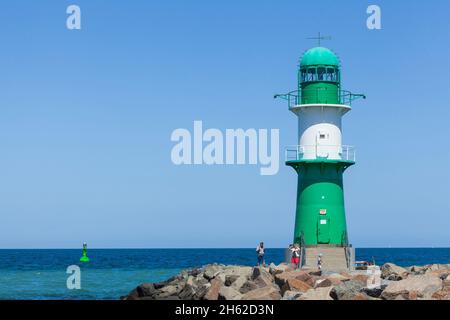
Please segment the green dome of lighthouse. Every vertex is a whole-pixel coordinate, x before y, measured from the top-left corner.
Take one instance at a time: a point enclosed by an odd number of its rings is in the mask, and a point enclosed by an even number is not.
[[[300,64],[301,67],[308,66],[323,65],[340,67],[340,63],[339,59],[336,54],[327,48],[323,47],[317,47],[309,49],[305,52],[301,59]]]

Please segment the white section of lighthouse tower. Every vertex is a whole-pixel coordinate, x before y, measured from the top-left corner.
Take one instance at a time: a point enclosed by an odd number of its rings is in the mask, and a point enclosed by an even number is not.
[[[298,139],[299,153],[302,158],[306,160],[311,160],[319,158],[334,160],[348,160],[349,156],[354,158],[354,151],[349,146],[342,147],[342,116],[352,109],[350,106],[337,104],[304,104],[291,107],[290,110],[298,116]]]

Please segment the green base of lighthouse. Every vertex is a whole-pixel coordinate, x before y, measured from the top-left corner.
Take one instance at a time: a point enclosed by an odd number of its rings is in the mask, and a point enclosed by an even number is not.
[[[294,235],[294,243],[305,245],[323,245],[348,246],[347,230],[345,214],[343,184],[343,172],[355,162],[351,161],[319,159],[309,160],[304,160],[287,161],[286,164],[294,168],[298,174],[298,183],[296,217]]]

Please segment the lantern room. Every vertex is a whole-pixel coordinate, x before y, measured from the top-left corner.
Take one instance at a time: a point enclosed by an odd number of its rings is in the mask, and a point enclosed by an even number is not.
[[[301,59],[298,76],[298,89],[301,94],[301,104],[315,104],[319,103],[332,104],[340,104],[340,63],[337,55],[330,50],[324,47],[315,47],[305,52]]]

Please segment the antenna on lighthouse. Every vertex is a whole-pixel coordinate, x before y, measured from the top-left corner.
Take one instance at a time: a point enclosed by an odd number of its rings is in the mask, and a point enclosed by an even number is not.
[[[321,45],[321,41],[324,40],[332,40],[331,36],[325,36],[321,35],[321,32],[318,32],[318,36],[316,37],[310,37],[306,39],[313,40],[317,40],[318,42],[318,46],[320,47]]]

